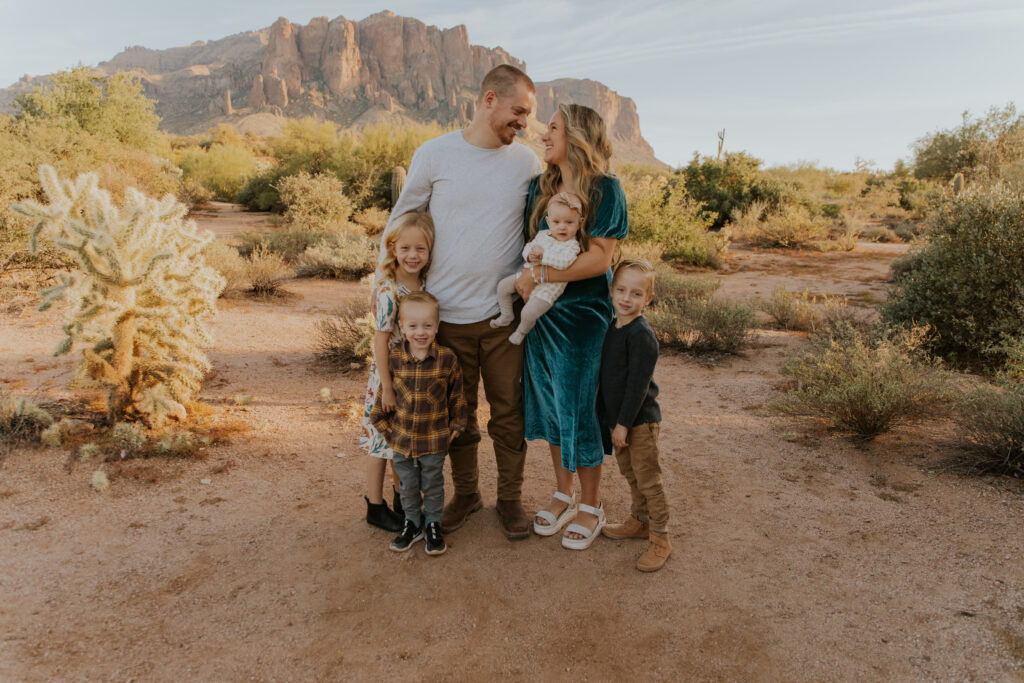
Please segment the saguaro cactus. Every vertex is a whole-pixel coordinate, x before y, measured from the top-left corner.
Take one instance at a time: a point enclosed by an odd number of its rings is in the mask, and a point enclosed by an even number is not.
[[[404,185],[406,178],[406,169],[401,166],[397,166],[393,169],[391,183],[391,192],[392,208],[396,205]]]
[[[30,202],[13,205],[14,210],[37,220],[31,235],[31,249],[36,250],[40,236],[76,257],[77,269],[60,277],[60,284],[43,291],[42,311],[59,299],[68,302],[68,315],[63,329],[66,335],[54,355],[68,353],[76,342],[87,344],[79,372],[109,385],[108,417],[112,422],[138,414],[155,423],[169,416],[185,418],[184,402],[197,390],[210,364],[200,347],[213,343],[203,323],[215,313],[215,302],[226,281],[203,260],[202,249],[213,237],[212,232],[198,233],[193,221],[183,221],[187,209],[169,194],[161,200],[152,200],[133,188],[126,189],[123,209],[113,205],[109,193],[98,188],[96,174],[83,174],[73,181],[60,180],[52,167],[41,166],[40,175],[49,205]]]

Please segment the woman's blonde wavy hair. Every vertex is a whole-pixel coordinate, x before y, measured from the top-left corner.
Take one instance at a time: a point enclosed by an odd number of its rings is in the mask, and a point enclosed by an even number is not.
[[[433,221],[429,213],[425,211],[415,211],[404,214],[396,219],[388,231],[384,241],[385,254],[379,268],[385,279],[396,280],[397,261],[394,252],[394,248],[401,234],[410,227],[416,227],[420,229],[426,238],[429,253],[427,262],[419,273],[421,281],[425,281],[432,259],[432,253],[435,237],[435,230]]]
[[[558,105],[558,111],[563,117],[567,147],[567,158],[577,186],[569,189],[580,198],[583,204],[582,214],[587,217],[580,233],[580,240],[584,251],[589,245],[589,234],[597,217],[591,208],[599,205],[601,198],[596,190],[599,179],[609,174],[612,149],[603,119],[596,111],[583,105],[562,103]],[[539,190],[529,222],[531,239],[536,235],[541,220],[545,215],[549,199],[557,192],[562,179],[560,167],[550,163],[539,178]]]

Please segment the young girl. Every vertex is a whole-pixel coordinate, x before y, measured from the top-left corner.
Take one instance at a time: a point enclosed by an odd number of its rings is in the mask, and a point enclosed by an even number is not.
[[[388,363],[389,350],[401,344],[403,340],[398,319],[398,300],[405,295],[422,289],[430,263],[430,256],[434,241],[434,226],[431,217],[426,212],[410,212],[397,218],[390,228],[384,242],[385,256],[381,264],[373,296],[374,325],[373,354],[362,418],[362,434],[358,445],[369,454],[367,466],[367,523],[394,532],[401,531],[404,522],[398,490],[393,491],[393,512],[383,500],[382,490],[387,461],[393,459],[393,453],[383,436],[375,429],[369,418],[379,392],[383,410],[395,410],[396,398]]]
[[[581,200],[575,194],[560,192],[552,196],[548,202],[546,216],[548,229],[540,231],[523,249],[523,256],[528,264],[541,264],[540,275],[536,280],[537,285],[521,313],[520,326],[508,337],[512,344],[521,344],[525,336],[534,326],[538,318],[548,311],[565,290],[567,282],[547,282],[547,267],[565,269],[574,262],[581,251],[585,234],[580,231],[585,215]],[[513,319],[513,304],[516,293],[515,284],[519,271],[499,281],[498,290],[500,316],[489,323],[495,328],[509,325]]]

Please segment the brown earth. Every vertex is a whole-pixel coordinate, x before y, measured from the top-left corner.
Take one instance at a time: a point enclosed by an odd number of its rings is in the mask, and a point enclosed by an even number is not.
[[[248,434],[198,460],[140,461],[104,465],[114,483],[101,494],[90,487],[94,463],[78,463],[69,474],[59,449],[14,449],[0,463],[0,680],[594,679],[1019,680],[1024,664],[1024,536],[1019,532],[1024,503],[1019,480],[965,477],[938,466],[953,454],[951,427],[941,422],[899,429],[862,448],[823,428],[773,417],[767,411],[785,354],[804,343],[800,334],[762,330],[754,347],[741,356],[702,364],[683,356],[663,356],[657,374],[665,417],[662,429],[663,469],[672,504],[674,553],[663,571],[645,576],[632,568],[643,543],[598,539],[586,553],[563,550],[556,539],[504,540],[493,509],[495,473],[490,445],[480,449],[485,508],[449,538],[449,553],[439,558],[388,551],[389,534],[366,526],[356,420],[366,375],[329,374],[312,363],[313,324],[344,298],[367,294],[358,284],[307,280],[288,285],[294,296],[283,301],[225,300],[215,325],[214,374],[201,399],[251,426]],[[893,254],[866,246],[850,254],[789,254],[733,249],[726,268],[723,296],[766,295],[776,283],[869,303],[884,295],[884,277]],[[0,330],[0,387],[46,400],[67,396],[75,358],[49,356],[59,337],[60,311],[5,314]],[[553,482],[545,446],[532,443],[523,498],[531,510],[546,502]],[[611,519],[628,513],[628,490],[613,463],[605,468],[603,495]]]

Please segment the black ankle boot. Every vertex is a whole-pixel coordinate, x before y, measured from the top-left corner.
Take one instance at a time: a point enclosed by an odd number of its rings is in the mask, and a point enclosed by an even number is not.
[[[404,509],[401,500],[400,492],[393,487],[393,502],[392,506],[395,513],[404,519]]]
[[[367,509],[366,520],[369,524],[390,532],[397,532],[402,530],[403,526],[404,517],[389,509],[386,503],[372,504],[365,495],[364,498],[367,504]]]

